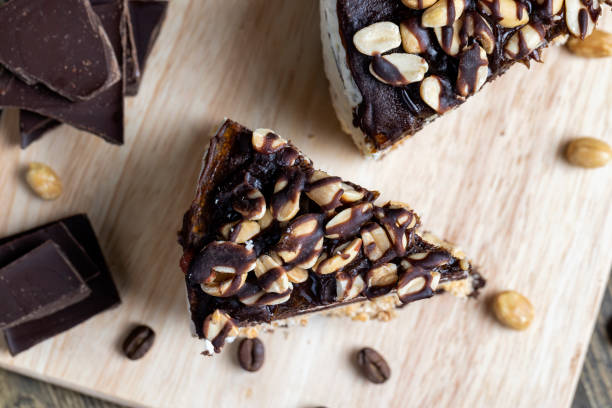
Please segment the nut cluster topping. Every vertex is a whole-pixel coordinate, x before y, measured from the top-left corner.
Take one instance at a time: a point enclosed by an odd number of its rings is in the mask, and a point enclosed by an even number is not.
[[[281,263],[276,261],[270,255],[263,255],[257,259],[254,271],[258,279],[258,283],[265,292],[282,293],[292,290],[292,285],[289,280],[286,270],[282,267]]]
[[[381,207],[376,208],[374,212],[375,216],[380,224],[385,228],[396,255],[400,257],[404,255],[408,242],[408,236],[410,231],[416,227],[418,223],[418,219],[416,215],[409,207],[402,203],[394,202],[390,202]]]
[[[200,284],[204,292],[213,296],[222,297],[231,296],[235,294],[241,289],[245,282],[248,272],[255,268],[255,255],[254,251],[236,243],[220,241],[215,241],[205,246],[201,252],[196,256],[190,268],[189,274],[191,280]]]
[[[458,91],[461,96],[468,96],[473,94],[479,90],[484,84],[488,76],[488,62],[487,55],[484,49],[477,44],[476,43],[464,50],[459,57],[459,66],[457,82],[457,87]]]
[[[598,0],[565,0],[565,19],[568,29],[573,36],[584,39],[590,35],[594,30],[596,21],[601,13],[601,8]]]
[[[203,354],[211,356],[213,351],[219,353],[221,349],[226,342],[230,343],[235,339],[239,332],[236,324],[232,318],[225,312],[217,309],[204,320],[202,330],[204,337],[206,340],[206,348]]]
[[[337,272],[349,264],[359,255],[362,245],[362,241],[359,237],[350,242],[342,245],[328,257],[324,254],[315,265],[314,269],[318,274],[325,275]]]
[[[455,95],[451,85],[448,81],[436,75],[433,75],[426,78],[421,82],[420,89],[420,95],[423,101],[435,111],[440,114],[442,114],[456,106],[463,98]]]
[[[391,247],[391,242],[385,230],[378,223],[369,223],[362,228],[361,233],[362,240],[363,242],[364,252],[368,259],[372,261],[377,261],[383,257]]]
[[[514,59],[520,59],[525,57],[536,49],[543,45],[545,42],[545,34],[543,26],[538,23],[529,23],[518,30],[507,42],[504,49],[506,57]]]
[[[405,52],[411,54],[417,54],[424,53],[429,47],[429,35],[427,29],[421,26],[418,18],[412,17],[400,23],[400,30],[402,41],[402,45]]]
[[[382,287],[391,285],[395,284],[398,280],[398,266],[392,263],[386,263],[379,266],[373,268],[368,271],[367,278],[368,287]]]
[[[389,202],[381,206],[372,203],[378,194],[311,168],[309,160],[294,155],[295,149],[272,131],[261,130],[252,135],[252,162],[245,167],[245,174],[236,174],[219,190],[217,206],[230,212],[223,219],[215,220],[206,244],[193,256],[188,271],[188,282],[204,294],[218,299],[210,300],[212,313],[204,321],[202,332],[207,341],[207,352],[217,351],[237,334],[236,324],[230,316],[238,302],[262,313],[273,313],[274,307],[289,302],[293,296],[313,296],[314,303],[339,302],[379,297],[396,290],[398,300],[405,303],[433,295],[441,282],[468,276],[471,266],[439,240],[417,234],[419,219],[411,208],[401,202]],[[286,150],[292,159],[286,161]],[[299,159],[299,165],[290,165]]]
[[[343,239],[355,235],[360,230],[361,226],[367,222],[372,217],[373,211],[373,205],[368,202],[365,203],[357,204],[340,212],[328,221],[325,227],[325,237],[332,239]]]
[[[403,86],[414,82],[418,82],[422,80],[429,67],[425,59],[413,54],[399,53],[393,53],[382,56],[380,55],[375,55],[370,66],[370,73],[380,81],[393,86]]]
[[[521,26],[529,22],[529,14],[527,6],[525,3],[514,0],[479,0],[478,4],[480,8],[485,14],[493,17],[499,25],[505,28],[512,28]]]
[[[277,253],[284,262],[301,268],[308,269],[314,266],[321,252],[323,244],[323,216],[318,214],[305,214],[294,220],[282,235],[279,242],[276,247]]]
[[[341,200],[344,194],[343,184],[341,179],[338,177],[333,177],[324,172],[316,169],[310,178],[306,191],[307,196],[321,207],[324,211],[333,210],[342,204]]]
[[[419,267],[410,266],[405,268],[399,280],[397,287],[397,294],[400,300],[404,303],[406,303],[429,297],[433,295],[432,281],[433,279],[432,274],[423,268]]]
[[[245,182],[237,186],[232,192],[234,198],[233,205],[233,209],[245,218],[249,220],[258,220],[264,217],[266,210],[266,202],[262,193],[256,188]]]
[[[265,154],[269,154],[274,153],[278,151],[287,144],[286,140],[285,140],[276,134],[271,130],[267,129],[257,129],[253,131],[252,140],[252,144],[254,148],[257,152]]]
[[[422,26],[432,28],[437,27],[450,26],[462,16],[464,9],[466,5],[465,0],[439,0],[435,3],[423,13],[421,21]]]
[[[361,275],[357,275],[353,276],[348,273],[343,272],[336,274],[336,301],[345,301],[353,299],[360,295],[365,288],[365,283]]]
[[[363,28],[355,33],[353,40],[356,48],[363,54],[372,56],[384,53],[398,47],[401,43],[401,37],[399,27],[395,24],[391,22],[378,22]]]
[[[260,233],[262,228],[259,222],[247,220],[241,220],[243,221],[234,222],[226,224],[221,228],[221,235],[226,239],[232,242],[239,243],[245,243],[250,240],[255,236]]]
[[[280,176],[274,187],[274,193],[271,202],[271,215],[277,220],[282,222],[291,220],[299,211],[299,204],[301,193],[304,187],[306,176],[296,168],[290,168],[286,173]]]
[[[369,69],[372,76],[380,82],[393,87],[410,88],[412,83],[419,83],[421,100],[439,114],[444,113],[478,91],[491,76],[489,66],[497,68],[507,60],[528,62],[530,58],[541,61],[538,50],[554,39],[547,35],[548,25],[554,25],[564,17],[569,31],[573,36],[583,39],[591,34],[601,13],[600,0],[476,0],[472,3],[465,0],[400,0],[403,5],[412,10],[399,24],[391,21],[379,21],[362,28],[353,35],[353,46],[361,53],[371,58]],[[449,63],[444,60],[442,68],[429,66],[441,50],[450,57],[458,59],[457,77],[452,77],[451,68],[447,77],[441,76],[440,68],[444,71]],[[585,46],[584,54],[608,55],[612,53],[598,44],[595,51],[589,51],[594,47]],[[504,50],[500,53],[494,49],[498,46]],[[436,75],[427,75],[432,70]]]
[[[561,10],[564,4],[564,0],[536,0],[537,4],[543,8],[548,16],[552,16],[558,14]]]

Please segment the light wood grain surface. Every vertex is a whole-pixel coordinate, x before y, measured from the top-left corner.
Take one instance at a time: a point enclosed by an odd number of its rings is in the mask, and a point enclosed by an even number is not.
[[[572,408],[596,408],[612,406],[612,338],[608,333],[607,325],[612,321],[612,282],[609,281],[589,347],[574,399],[572,403]],[[47,407],[78,408],[117,408],[117,405],[90,397],[67,389],[39,381],[0,369],[0,407],[5,408]]]
[[[583,60],[558,49],[548,51],[547,64],[516,68],[474,97],[460,109],[439,120],[380,162],[364,160],[339,128],[330,103],[320,53],[317,2],[270,0],[174,0],[139,96],[128,103],[125,147],[111,146],[93,137],[63,126],[23,153],[17,145],[15,115],[9,111],[0,129],[0,236],[12,233],[79,211],[87,211],[95,225],[124,300],[122,307],[106,313],[13,359],[0,347],[0,366],[126,404],[153,406],[291,406],[401,406],[518,407],[570,405],[612,260],[612,173],[609,167],[589,172],[566,165],[559,156],[560,147],[573,136],[588,135],[611,141],[612,60]],[[257,375],[244,372],[235,363],[235,347],[209,360],[199,355],[203,345],[189,337],[182,277],[177,265],[180,254],[175,233],[192,196],[200,160],[210,134],[226,115],[251,127],[271,127],[292,140],[323,169],[382,192],[383,198],[405,200],[419,211],[426,227],[463,245],[490,280],[480,301],[462,302],[447,295],[409,306],[393,322],[366,324],[334,319],[312,319],[308,327],[264,335],[269,360]],[[534,301],[538,317],[528,332],[516,333],[502,328],[487,314],[486,297],[506,287],[518,289]],[[64,178],[66,194],[52,204],[36,199],[22,182],[21,170],[31,160],[47,162]],[[383,386],[368,384],[357,375],[350,361],[354,350],[367,344],[380,350],[390,361],[394,376]],[[159,332],[154,350],[140,362],[127,361],[117,350],[125,331],[135,322],[144,322]],[[605,15],[605,26],[612,27],[610,15]]]

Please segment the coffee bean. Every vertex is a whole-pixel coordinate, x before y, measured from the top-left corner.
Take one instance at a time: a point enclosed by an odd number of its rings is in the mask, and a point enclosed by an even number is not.
[[[612,344],[612,316],[608,321],[606,327],[608,338],[608,339]]]
[[[365,377],[372,382],[377,383],[383,383],[388,380],[391,374],[391,371],[385,359],[376,351],[370,348],[364,348],[357,353],[357,361]]]
[[[153,344],[155,339],[155,333],[149,326],[141,325],[133,329],[126,338],[123,343],[123,352],[130,360],[136,360],[141,358],[149,351]]]
[[[239,362],[242,368],[248,371],[254,372],[260,369],[264,363],[265,355],[265,349],[263,343],[257,338],[250,339],[246,337],[240,344],[238,352],[238,356]]]

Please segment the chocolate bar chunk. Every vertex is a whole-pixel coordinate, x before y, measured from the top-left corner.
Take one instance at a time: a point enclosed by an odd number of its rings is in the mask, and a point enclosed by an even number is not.
[[[128,28],[128,48],[126,64],[126,95],[133,96],[137,94],[139,89],[143,74],[144,74],[148,57],[157,39],[167,13],[168,2],[155,0],[132,0],[128,2],[129,13]]]
[[[10,264],[0,269],[0,328],[4,328],[46,316],[82,300],[88,296],[91,292],[60,248],[52,241],[47,241]]]
[[[14,0],[0,8],[0,63],[30,85],[40,83],[59,94],[73,101],[90,99],[119,81],[121,77],[121,71],[111,44],[99,19],[92,9],[89,0]]]
[[[75,269],[91,291],[90,295],[78,302],[42,318],[28,321],[3,330],[10,353],[15,355],[43,341],[67,330],[120,303],[119,295],[109,271],[98,243],[96,236],[86,215],[80,214],[54,222],[20,234],[0,240],[0,265],[26,254],[47,241],[52,241],[59,246]]]
[[[405,204],[393,201],[381,206],[374,203],[378,193],[315,169],[311,161],[290,143],[267,129],[249,130],[228,119],[211,140],[199,181],[195,198],[184,218],[179,240],[184,250],[181,265],[185,278],[192,319],[198,336],[205,339],[207,353],[219,352],[224,342],[238,335],[241,329],[271,323],[287,323],[294,316],[357,303],[352,308],[365,314],[373,310],[390,310],[446,290],[460,296],[474,295],[485,282],[461,252],[452,245],[418,229],[420,223],[417,214]]]
[[[568,34],[584,38],[592,32],[601,12],[598,1],[567,0],[563,1],[507,0],[320,0],[322,41],[325,66],[334,107],[343,130],[349,134],[364,154],[378,157],[405,138],[414,134],[435,118],[460,105],[486,83],[492,81],[517,62],[529,63],[530,59],[540,61],[540,51],[558,37]]]
[[[153,0],[132,0],[128,3],[129,13],[126,48],[125,96],[133,96],[137,94],[144,72],[149,54],[154,45],[165,18],[168,2]],[[22,110],[20,116],[21,147],[25,149],[29,145],[40,138],[47,132],[60,125],[58,121],[30,112]]]
[[[14,107],[28,110],[100,136],[111,143],[123,144],[123,81],[118,82],[97,96],[87,101],[72,102],[41,85],[30,86],[8,71],[0,69],[0,107]],[[124,43],[126,19],[126,12],[123,0],[108,0],[104,1],[92,1],[93,9],[100,19],[110,41],[120,66],[123,66],[125,44]]]
[[[40,115],[36,113],[24,110],[20,110],[20,116],[19,120],[21,140],[21,148],[24,149],[32,143],[40,139],[44,134],[61,125],[61,123],[53,119]]]

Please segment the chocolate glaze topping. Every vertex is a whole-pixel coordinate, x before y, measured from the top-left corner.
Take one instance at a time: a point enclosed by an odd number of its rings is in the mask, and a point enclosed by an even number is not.
[[[347,61],[354,80],[363,97],[363,101],[354,110],[354,126],[359,127],[377,151],[389,147],[404,136],[413,134],[422,128],[426,122],[434,116],[435,112],[421,100],[419,93],[420,82],[398,87],[379,82],[369,71],[370,62],[374,63],[374,59],[358,52],[353,43],[353,35],[360,29],[380,21],[390,21],[398,24],[403,21],[419,22],[423,11],[410,9],[397,0],[338,0],[337,7],[341,38],[347,53]],[[487,83],[505,72],[514,62],[540,58],[537,50],[510,60],[504,54],[504,46],[508,39],[521,27],[505,28],[496,23],[501,20],[499,0],[485,1],[492,14],[488,15],[479,7],[477,1],[467,0],[464,14],[476,13],[483,18],[481,22],[475,21],[475,25],[487,22],[491,27],[495,41],[495,49],[488,57],[489,73]],[[459,59],[448,55],[439,44],[432,30],[427,30],[427,50],[419,55],[427,61],[429,69],[426,75],[436,75],[457,95],[456,82],[458,75]],[[533,0],[519,0],[517,4],[517,18],[521,18],[525,12],[529,14],[530,23],[539,23],[545,32],[545,47],[553,38],[568,32],[564,19],[564,10],[558,14],[559,18],[553,21],[551,14],[552,6],[550,1],[540,6]],[[443,27],[442,32],[444,48],[449,48],[452,40],[452,27]],[[453,107],[464,101],[446,93],[444,106]],[[456,11],[452,1],[448,1],[448,21],[453,21]],[[479,41],[477,34],[472,40],[463,35],[462,45],[470,45],[470,41]],[[590,7],[589,10],[595,18],[601,12],[601,8]],[[581,24],[581,30],[586,33],[587,24]],[[388,52],[403,52],[402,47]]]
[[[440,273],[440,282],[463,279],[471,275],[475,290],[484,284],[479,275],[469,267],[466,271],[460,267],[460,262],[447,251],[423,240],[416,232],[418,217],[408,208],[396,206],[377,207],[372,204],[378,194],[344,181],[343,188],[352,188],[363,194],[357,202],[350,203],[339,193],[334,199],[335,210],[324,209],[305,194],[300,195],[300,210],[290,221],[284,222],[274,220],[243,246],[239,256],[231,257],[217,247],[226,246],[231,249],[239,244],[217,242],[223,239],[219,232],[222,226],[244,218],[235,208],[235,186],[247,184],[261,192],[267,202],[274,196],[274,189],[278,179],[290,174],[289,179],[296,179],[295,173],[302,173],[307,181],[315,172],[311,162],[289,143],[270,153],[261,153],[253,148],[251,131],[231,121],[227,121],[212,140],[200,179],[196,197],[190,209],[185,215],[179,241],[185,250],[180,264],[184,272],[191,312],[198,335],[203,336],[204,319],[216,310],[223,310],[241,326],[285,318],[382,295],[394,289],[390,286],[385,288],[367,288],[345,301],[338,301],[337,278],[347,282],[346,290],[358,286],[358,280],[366,281],[368,271],[385,262],[399,262],[399,257],[420,254],[411,261],[413,270],[408,271],[398,265],[398,273],[402,279],[421,270],[430,277],[432,269]],[[375,262],[366,257],[362,244],[353,258],[345,254],[338,256],[341,261],[353,260],[335,273],[318,274],[313,262],[320,253],[326,253],[328,259],[346,248],[346,244],[360,237],[360,227],[369,222],[376,223],[386,230],[393,245],[385,255]],[[214,278],[215,266],[231,266],[237,274],[247,273],[246,280],[234,296],[211,296],[203,291],[201,284]],[[293,284],[281,293],[269,291],[288,270],[302,265],[308,279]],[[258,275],[244,265],[265,254],[277,258],[281,265],[271,267]],[[348,209],[352,212],[359,208],[351,222],[339,229],[326,231],[325,227],[333,217]],[[305,189],[339,183],[341,178],[327,177],[309,184]],[[428,286],[420,292],[406,297],[409,301],[433,295],[433,291]],[[292,157],[291,164],[287,164],[286,157]]]
[[[386,82],[395,86],[399,86],[407,82],[404,77],[398,69],[379,54],[376,54],[372,60],[372,70],[382,79]]]

